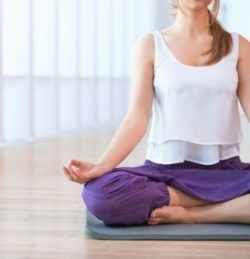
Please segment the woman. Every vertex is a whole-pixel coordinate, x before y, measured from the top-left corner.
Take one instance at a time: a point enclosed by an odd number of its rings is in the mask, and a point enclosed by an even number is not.
[[[250,163],[243,163],[239,157],[239,145],[242,137],[237,102],[238,98],[246,116],[250,122],[250,46],[247,40],[235,33],[229,33],[222,28],[216,19],[219,6],[219,0],[180,0],[171,2],[176,11],[176,18],[173,25],[160,31],[155,31],[141,38],[135,46],[132,65],[132,97],[129,109],[122,123],[105,153],[96,164],[72,160],[64,169],[66,176],[71,180],[85,185],[82,193],[87,209],[108,225],[119,224],[129,225],[146,224],[152,225],[170,223],[211,223],[228,222],[250,224]],[[152,121],[144,165],[133,167],[116,167],[134,148],[145,134],[148,124],[151,111],[152,106]],[[213,4],[212,11],[208,8]]]

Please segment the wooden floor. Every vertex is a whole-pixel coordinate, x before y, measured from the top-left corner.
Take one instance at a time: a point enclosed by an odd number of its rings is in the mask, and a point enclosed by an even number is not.
[[[121,258],[193,258],[240,258],[250,259],[250,242],[213,242],[201,241],[197,242],[189,241],[112,241],[95,240],[85,235],[85,209],[80,198],[81,186],[67,181],[62,172],[62,165],[72,158],[94,161],[101,154],[111,138],[110,134],[96,134],[90,134],[69,136],[56,139],[16,145],[0,149],[0,255],[0,259],[31,259],[56,258],[60,259]],[[123,164],[136,165],[143,162],[145,146],[144,140],[130,157]],[[245,145],[243,155],[244,159],[250,159],[249,145]],[[247,136],[248,144],[250,143]]]

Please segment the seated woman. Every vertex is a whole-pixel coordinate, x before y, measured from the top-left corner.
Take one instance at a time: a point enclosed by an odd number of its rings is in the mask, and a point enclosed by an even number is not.
[[[132,72],[132,94],[128,112],[103,156],[94,164],[73,159],[63,170],[70,180],[84,185],[82,195],[87,209],[107,225],[120,224],[126,225],[151,224],[149,225],[176,223],[214,223],[225,222],[250,224],[250,163],[243,163],[240,159],[240,144],[242,137],[238,104],[238,99],[249,122],[250,120],[250,44],[246,39],[236,33],[228,33],[215,18],[219,8],[219,0],[214,0],[212,11],[208,8],[212,0],[180,0],[171,2],[176,10],[176,19],[172,26],[143,36],[136,44],[133,55]],[[151,113],[152,119],[145,161],[143,165],[132,167],[118,167],[144,136],[148,126]]]

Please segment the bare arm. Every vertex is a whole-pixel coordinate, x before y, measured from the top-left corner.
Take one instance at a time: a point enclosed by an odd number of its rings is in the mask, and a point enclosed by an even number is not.
[[[151,110],[153,95],[153,67],[154,47],[153,36],[150,34],[141,38],[135,45],[132,57],[131,72],[132,93],[131,94],[129,108],[124,119],[115,134],[110,144],[104,154],[98,160],[97,164],[100,164],[109,170],[115,167],[126,158],[139,142],[145,134],[147,128]]]
[[[115,167],[126,158],[143,137],[146,131],[151,111],[152,102],[154,93],[153,82],[153,77],[154,43],[153,36],[150,34],[141,38],[136,44],[132,55],[131,74],[132,90],[129,108],[121,124],[115,134],[110,144],[104,153],[99,159],[96,164],[93,164],[85,161],[71,160],[68,165],[63,167],[64,172],[69,180],[82,184],[99,177]]]
[[[240,102],[243,110],[249,122],[250,122],[250,42],[245,39],[246,38],[240,37],[240,48],[238,64],[239,82],[237,93]]]

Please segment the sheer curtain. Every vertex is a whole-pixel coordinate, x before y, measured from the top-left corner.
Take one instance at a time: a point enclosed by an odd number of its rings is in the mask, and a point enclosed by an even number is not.
[[[156,29],[163,28],[171,23],[169,4],[169,0],[5,0],[0,0],[0,143],[18,140],[35,139],[40,137],[55,136],[68,132],[76,132],[97,129],[114,128],[121,120],[126,110],[130,91],[130,58],[135,41],[144,34]],[[222,23],[230,30],[238,31],[246,37],[250,37],[250,30],[247,25],[249,1],[245,0],[223,0],[220,16]]]
[[[250,40],[250,34],[249,19],[250,1],[246,0],[236,0],[238,1],[230,0],[222,0],[222,6],[221,19],[223,23],[230,31],[234,31],[239,33]]]
[[[142,35],[151,31],[157,27],[157,17],[155,13],[160,5],[169,1],[161,0],[30,0],[0,0],[0,105],[0,141],[5,142],[40,137],[55,136],[62,133],[115,127],[120,121],[126,109],[129,96],[130,58],[135,41]]]

